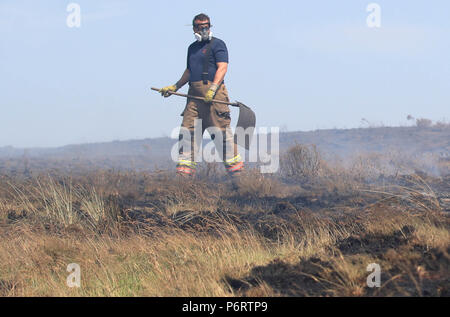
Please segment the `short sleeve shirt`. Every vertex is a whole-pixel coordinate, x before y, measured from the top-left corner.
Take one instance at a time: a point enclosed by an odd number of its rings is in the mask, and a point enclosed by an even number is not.
[[[190,72],[190,77],[189,81],[191,82],[202,81],[203,63],[205,57],[206,49],[210,41],[202,41],[200,42],[196,41],[190,45],[188,49],[187,62],[187,67]],[[213,81],[217,70],[217,66],[216,63],[220,62],[224,62],[228,63],[228,51],[225,42],[215,37],[211,45],[211,50],[209,55],[208,68],[208,80]]]

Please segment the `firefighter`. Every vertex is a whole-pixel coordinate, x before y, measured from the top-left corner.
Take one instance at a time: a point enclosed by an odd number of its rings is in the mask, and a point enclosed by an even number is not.
[[[214,134],[210,135],[213,139],[217,139],[216,148],[229,174],[234,177],[239,175],[244,166],[243,160],[238,152],[230,125],[231,120],[229,106],[213,102],[211,100],[229,101],[228,94],[224,81],[228,65],[228,52],[225,42],[218,38],[214,37],[211,31],[211,21],[207,15],[202,13],[193,18],[193,29],[196,40],[189,46],[187,56],[187,66],[181,78],[173,85],[162,88],[160,92],[165,97],[171,96],[170,92],[175,92],[189,82],[189,95],[204,97],[204,101],[189,99],[182,114],[183,118],[180,128],[189,130],[190,138],[184,138],[180,132],[179,149],[179,160],[177,164],[177,174],[184,176],[191,176],[195,174],[197,164],[195,160],[204,131],[210,127],[214,127],[221,132],[221,139]],[[195,119],[201,119],[201,138],[196,140],[194,131]]]

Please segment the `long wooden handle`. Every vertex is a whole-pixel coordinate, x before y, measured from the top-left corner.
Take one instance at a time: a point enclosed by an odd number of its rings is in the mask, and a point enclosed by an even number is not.
[[[168,91],[169,94],[171,94],[183,97],[199,100],[204,101],[204,98],[202,97],[194,96],[186,94],[179,93],[171,91]],[[239,106],[238,103],[229,102],[217,100],[213,99],[212,102],[221,104],[225,104],[234,106],[238,107]],[[152,87],[151,88],[152,90],[160,92],[160,89]]]

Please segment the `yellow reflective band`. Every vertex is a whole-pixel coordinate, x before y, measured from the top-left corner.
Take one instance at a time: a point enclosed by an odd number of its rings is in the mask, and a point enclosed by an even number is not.
[[[238,154],[238,155],[231,159],[225,161],[226,166],[227,165],[231,165],[235,163],[240,162],[242,160],[240,154]]]
[[[195,168],[197,164],[198,163],[187,160],[179,160],[178,163],[178,165],[183,165],[191,167],[194,167]]]

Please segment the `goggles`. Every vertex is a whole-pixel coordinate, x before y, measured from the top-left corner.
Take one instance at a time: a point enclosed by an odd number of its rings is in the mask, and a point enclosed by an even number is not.
[[[209,29],[211,26],[209,22],[205,22],[207,23],[203,23],[193,24],[194,29],[199,29],[197,30],[204,29]]]

